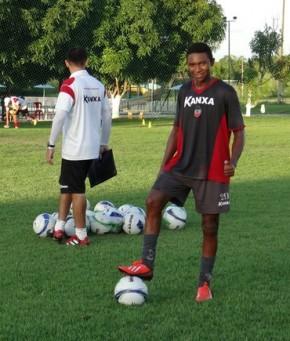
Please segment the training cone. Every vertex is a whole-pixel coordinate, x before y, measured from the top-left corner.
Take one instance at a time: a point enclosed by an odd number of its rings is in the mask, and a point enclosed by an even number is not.
[[[149,121],[148,128],[151,128],[151,121]]]
[[[142,122],[142,126],[145,126],[145,119],[143,119]]]

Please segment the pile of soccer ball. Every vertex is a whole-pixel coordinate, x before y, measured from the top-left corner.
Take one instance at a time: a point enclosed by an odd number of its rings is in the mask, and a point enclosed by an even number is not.
[[[95,206],[93,210],[90,209],[91,205],[87,199],[86,216],[86,223],[87,231],[92,233],[101,235],[109,233],[119,233],[123,231],[131,235],[140,234],[144,229],[146,213],[143,209],[134,205],[126,204],[116,208],[112,202],[105,200],[98,202]],[[40,237],[44,237],[51,236],[58,216],[57,212],[51,214],[47,213],[38,214],[33,223],[33,231]],[[73,207],[71,206],[70,211],[70,215],[68,215],[64,230],[66,235],[69,237],[75,234],[75,225],[73,215]]]
[[[116,208],[112,202],[105,200],[98,202],[92,211],[90,203],[87,199],[86,216],[86,225],[87,231],[93,234],[103,235],[109,233],[119,233],[123,231],[127,234],[132,235],[142,234],[145,224],[146,213],[142,208],[129,204],[124,204],[117,208]],[[182,228],[185,226],[187,214],[184,208],[174,205],[170,205],[165,210],[163,216],[163,222],[166,227],[173,230]],[[44,237],[51,236],[59,213],[42,213],[36,217],[33,223],[33,231],[40,237]],[[71,206],[70,211],[70,215],[68,215],[64,230],[66,235],[69,237],[75,235],[75,224],[73,216],[73,207]]]

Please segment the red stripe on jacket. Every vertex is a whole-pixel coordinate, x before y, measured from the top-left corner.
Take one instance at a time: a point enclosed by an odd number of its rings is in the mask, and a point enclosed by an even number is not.
[[[62,85],[61,84],[60,92],[63,92],[67,94],[72,97],[73,101],[75,101],[75,96],[74,92],[70,86],[74,81],[76,79],[73,77],[70,78],[64,81]]]

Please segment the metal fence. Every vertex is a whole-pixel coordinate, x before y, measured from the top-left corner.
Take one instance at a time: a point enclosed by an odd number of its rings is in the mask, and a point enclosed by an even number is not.
[[[0,41],[3,51],[0,50],[0,59],[2,63],[0,73],[0,94],[2,110],[2,121],[4,118],[4,113],[3,100],[5,96],[20,96],[25,98],[32,113],[37,110],[35,103],[41,103],[41,108],[42,112],[41,119],[52,119],[54,114],[54,108],[59,87],[61,80],[47,66],[40,69],[36,67],[35,63],[26,63],[22,70],[19,66],[22,62],[22,58],[21,51],[26,49],[26,44],[25,39],[30,36],[31,31],[26,35],[28,27],[21,27],[22,20],[16,18],[12,21],[8,20],[9,16],[14,15],[10,8],[13,4],[15,10],[19,15],[24,13],[29,14],[25,6],[37,5],[33,10],[39,10],[42,6],[46,8],[50,6],[50,2],[32,0],[25,2],[10,1],[8,11],[4,10],[0,14],[1,21]],[[141,113],[145,116],[170,116],[174,115],[176,106],[176,101],[179,85],[187,81],[184,69],[182,74],[175,74],[171,76],[170,80],[166,83],[160,79],[143,79],[143,84],[131,84],[129,90],[122,98],[120,105],[120,116],[123,117],[129,115],[135,116]],[[290,99],[283,98],[283,104],[275,104],[276,99],[273,94],[276,91],[269,86],[269,97],[260,99],[251,110],[252,114],[290,114]],[[236,87],[242,104],[242,110],[245,114],[246,108],[247,94],[243,94],[235,83],[231,84]],[[58,51],[56,47],[56,58],[63,58],[64,51]],[[34,83],[38,79],[42,79],[49,85]],[[61,68],[65,69],[62,59],[61,61]],[[85,21],[83,25],[87,28],[88,21]],[[263,104],[266,111],[260,110]],[[14,38],[19,44],[12,43]],[[16,64],[17,66],[17,72],[13,69]],[[7,76],[5,83],[3,75]],[[146,72],[144,78],[149,77]],[[23,6],[23,11],[18,9]],[[9,84],[9,79],[14,80]],[[6,53],[10,48],[10,54]],[[54,49],[55,45],[50,47]],[[178,61],[172,62],[178,64]],[[52,4],[57,2],[51,1]],[[153,66],[149,63],[149,67]],[[33,24],[31,28],[33,31]]]

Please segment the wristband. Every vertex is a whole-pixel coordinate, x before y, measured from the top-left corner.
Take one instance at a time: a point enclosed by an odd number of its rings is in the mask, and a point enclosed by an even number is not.
[[[50,142],[47,143],[47,148],[52,149],[56,146],[51,144],[50,143]]]

